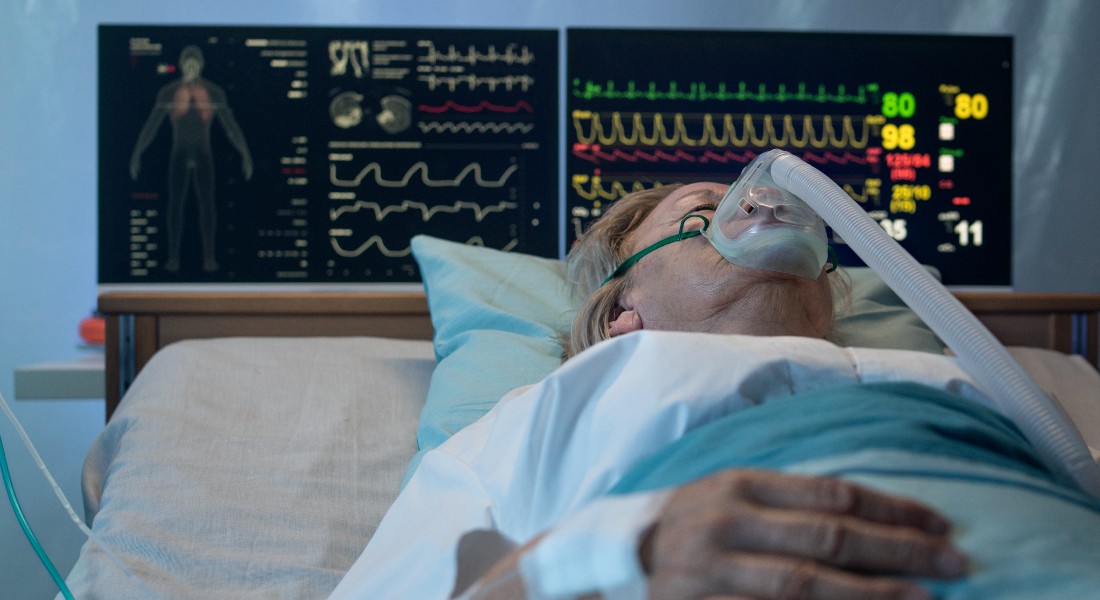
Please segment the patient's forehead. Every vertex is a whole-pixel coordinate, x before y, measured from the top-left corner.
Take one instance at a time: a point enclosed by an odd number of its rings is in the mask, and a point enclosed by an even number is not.
[[[725,184],[714,182],[699,182],[686,185],[672,192],[666,200],[672,199],[674,200],[689,197],[701,197],[705,199],[712,199],[716,201],[720,200],[728,186]]]
[[[727,187],[723,184],[708,182],[686,185],[672,192],[653,208],[636,228],[627,235],[627,247],[636,252],[648,245],[667,235],[667,229],[678,227],[681,220],[686,214],[701,205],[708,205],[713,209],[721,199]]]
[[[690,209],[700,204],[706,204],[717,205],[727,189],[726,185],[713,182],[700,182],[683,186],[670,194],[654,207],[642,224],[642,229],[663,224],[671,216],[675,216],[677,223],[683,215],[677,215],[680,211]]]

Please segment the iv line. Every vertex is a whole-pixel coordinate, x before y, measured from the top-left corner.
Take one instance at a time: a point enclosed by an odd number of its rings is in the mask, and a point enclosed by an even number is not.
[[[50,473],[27,434],[0,392],[0,406],[16,430],[35,463],[48,481],[57,497],[70,518],[83,533],[102,550],[127,578],[137,583],[150,598],[161,598],[131,572],[117,555],[91,531],[73,509],[63,492]],[[74,598],[27,523],[17,500],[10,476],[1,438],[0,439],[0,465],[8,498],[24,532],[39,558],[67,600],[74,600]]]
[[[3,446],[2,438],[0,438],[0,469],[9,502],[24,533],[36,554],[63,595],[68,600],[74,600],[73,596],[47,554],[31,529],[21,508],[12,483]]]

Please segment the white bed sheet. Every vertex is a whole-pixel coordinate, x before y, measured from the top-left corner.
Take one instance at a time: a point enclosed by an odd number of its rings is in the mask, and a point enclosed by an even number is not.
[[[1094,459],[1100,460],[1100,373],[1080,355],[1068,355],[1046,349],[1023,347],[1009,347],[1010,353],[1025,369],[1040,388],[1052,395],[1065,410],[1079,430],[1088,446]]]

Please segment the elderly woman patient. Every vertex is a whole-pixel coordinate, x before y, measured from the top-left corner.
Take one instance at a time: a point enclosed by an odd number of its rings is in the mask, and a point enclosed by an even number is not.
[[[814,228],[793,201],[772,190],[762,190],[734,219],[715,214],[728,186],[698,183],[636,192],[619,200],[580,239],[568,255],[567,267],[584,300],[564,344],[565,363],[542,383],[509,394],[485,417],[428,454],[332,598],[929,598],[980,583],[977,561],[957,544],[952,515],[932,506],[978,484],[950,482],[923,500],[908,492],[925,488],[926,475],[948,467],[966,470],[976,460],[1036,483],[1028,489],[1059,489],[1009,423],[952,390],[961,376],[946,357],[927,355],[943,372],[906,383],[905,367],[885,367],[878,383],[853,382],[854,362],[869,362],[831,343],[834,289],[845,285],[818,245]],[[712,239],[715,229],[766,231],[773,255],[742,260]],[[1071,490],[1036,493],[1035,507],[1053,501],[1095,518],[1097,507]],[[894,445],[908,431],[919,439],[912,470],[880,474],[910,448]],[[965,506],[957,514],[978,514],[980,507]]]

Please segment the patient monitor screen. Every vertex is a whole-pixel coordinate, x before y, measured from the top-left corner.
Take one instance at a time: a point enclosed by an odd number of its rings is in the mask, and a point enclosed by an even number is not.
[[[1011,285],[1012,137],[1012,38],[788,33],[570,29],[567,34],[565,97],[566,244],[623,194],[644,187],[705,179],[732,182],[751,159],[769,148],[785,149],[828,174],[918,261],[938,268],[946,285],[1003,286]],[[845,265],[862,264],[850,248],[834,235],[830,241]]]
[[[99,27],[99,282],[105,284],[159,282],[416,282],[420,277],[410,251],[410,237],[421,232],[463,243],[548,256],[559,254],[560,215],[558,150],[559,88],[558,31],[538,30],[398,29],[273,27],[136,26],[106,25]]]

